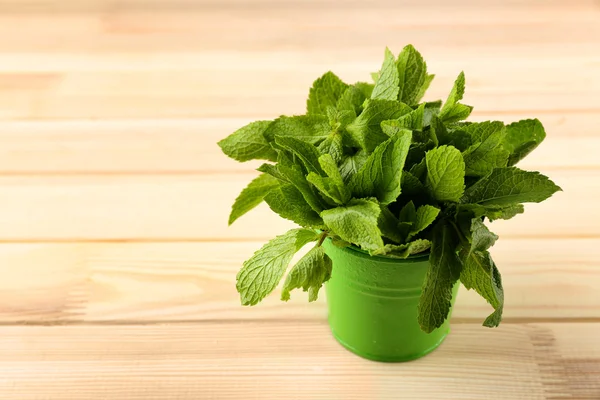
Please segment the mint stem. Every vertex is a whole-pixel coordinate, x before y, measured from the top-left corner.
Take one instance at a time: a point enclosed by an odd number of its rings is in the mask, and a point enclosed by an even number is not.
[[[320,247],[324,241],[327,237],[328,233],[324,231],[325,232],[322,232],[319,238],[319,240],[317,244],[317,247]]]
[[[454,221],[451,220],[449,221],[456,231],[460,241],[465,245],[468,245],[469,243],[466,237],[462,234],[457,226]]]

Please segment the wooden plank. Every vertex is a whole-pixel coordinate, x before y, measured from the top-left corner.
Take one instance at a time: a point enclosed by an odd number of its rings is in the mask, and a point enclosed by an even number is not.
[[[44,10],[50,7],[55,11],[106,10],[113,10],[117,7],[112,3],[102,0],[79,0],[75,2],[65,2],[58,0],[0,0],[0,5],[4,10],[14,12]],[[251,4],[244,0],[221,0],[218,4],[226,8],[234,7],[242,9],[260,9],[287,8],[291,7],[312,9],[318,6],[329,7],[338,7],[342,5],[346,7],[361,7],[365,4],[358,0],[280,0],[275,2],[271,0],[255,0]],[[146,10],[156,8],[165,11],[171,10],[215,8],[215,2],[207,0],[200,1],[188,0],[119,0],[117,9],[132,10]],[[584,7],[588,9],[595,5],[594,0],[571,0],[567,8],[562,0],[486,0],[486,6],[492,8],[507,9],[538,7],[543,11],[549,8],[567,11]],[[448,3],[440,0],[426,0],[416,3],[411,0],[375,0],[369,3],[370,8],[397,8],[401,7],[407,9],[436,6],[441,8]],[[466,11],[472,11],[465,6],[471,6],[479,4],[476,0],[457,0],[453,3],[455,7],[464,6]]]
[[[0,4],[3,8],[4,30],[16,26],[18,17],[23,21],[36,21],[37,27],[23,23],[21,50],[29,50],[31,44],[50,43],[50,39],[65,39],[44,50],[84,48],[85,40],[92,48],[99,43],[119,48],[137,39],[130,35],[153,34],[157,44],[152,50],[163,50],[167,39],[171,39],[176,46],[173,50],[194,46],[203,49],[225,48],[251,42],[251,48],[267,46],[289,48],[293,44],[309,42],[319,48],[337,47],[344,33],[357,42],[358,48],[378,33],[396,33],[400,29],[409,33],[416,27],[428,27],[431,34],[438,33],[437,29],[454,28],[448,31],[457,42],[451,42],[453,47],[466,43],[483,43],[484,38],[468,33],[468,28],[478,28],[491,39],[489,45],[510,43],[515,46],[534,43],[595,42],[593,35],[583,36],[584,25],[576,26],[577,21],[583,24],[597,21],[596,6],[592,0],[555,4],[541,0],[537,4],[530,1],[509,7],[501,0],[496,0],[496,5],[487,1],[484,15],[481,8],[469,7],[464,0],[451,5],[441,4],[439,0],[415,3],[408,0],[363,3],[355,0],[345,7],[339,1],[279,2],[270,1],[252,2],[239,1],[228,4],[209,1],[163,2],[161,6],[155,2],[138,2],[144,7],[136,7],[129,2],[114,3],[100,0],[97,6],[80,1],[63,3],[63,9],[48,14],[48,10],[22,7],[27,13],[20,13],[16,5]],[[559,35],[551,30],[551,25],[570,24],[575,28],[569,35]],[[490,34],[495,25],[506,28],[501,36]],[[322,40],[313,28],[326,32],[332,41]],[[119,34],[125,41],[120,44],[110,40],[110,34]],[[68,26],[51,26],[51,20],[73,22]],[[250,30],[254,22],[261,22],[261,32]],[[253,32],[254,42],[238,33]],[[264,40],[274,33],[285,40]],[[143,46],[138,51],[150,48],[149,40],[143,41]],[[424,35],[427,42],[434,43],[434,35]],[[2,48],[18,48],[15,44],[3,43]],[[67,30],[81,35],[77,36],[62,35]],[[382,19],[382,9],[391,13]],[[85,26],[78,21],[96,21]],[[517,37],[523,31],[529,33],[527,37]],[[428,12],[428,18],[420,18],[423,12]],[[297,32],[305,32],[304,37],[298,37]],[[335,14],[341,19],[330,19]],[[333,33],[330,28],[341,28]]]
[[[89,240],[196,240],[268,239],[294,226],[291,222],[281,219],[263,204],[230,227],[226,223],[233,200],[254,176],[249,174],[212,174],[208,175],[173,175],[41,176],[0,177],[0,241]],[[509,221],[497,221],[493,225],[497,233],[509,237],[565,237],[598,236],[600,232],[597,210],[589,205],[600,201],[600,170],[552,170],[550,175],[565,190],[542,204],[527,205],[527,213]]]
[[[210,242],[206,243],[100,243],[0,244],[0,322],[5,323],[129,321],[177,321],[267,319],[325,320],[327,311],[324,292],[316,303],[308,303],[303,292],[294,292],[289,303],[280,302],[278,290],[256,307],[241,307],[235,287],[235,276],[245,259],[261,246],[261,242],[229,243]],[[493,249],[493,256],[503,275],[506,303],[504,313],[505,321],[532,321],[562,319],[600,318],[600,270],[599,239],[530,240],[502,238]],[[453,315],[454,321],[471,321],[479,323],[492,311],[489,305],[476,294],[462,288]]]
[[[284,72],[298,76],[315,77],[330,69],[349,79],[369,79],[365,71],[379,70],[382,56],[381,48],[376,44],[367,47],[350,50],[345,48],[321,50],[317,49],[260,49],[244,52],[237,49],[219,49],[194,52],[189,50],[171,51],[155,49],[141,52],[133,47],[126,52],[107,49],[101,52],[76,52],[42,49],[14,51],[2,48],[3,42],[0,46],[0,73],[118,72],[145,71],[157,72],[194,71],[213,71],[217,73],[240,69],[239,64],[244,66],[239,73]],[[496,72],[493,88],[503,88],[506,84],[530,86],[539,79],[544,79],[549,86],[539,88],[547,91],[550,87],[566,88],[573,84],[579,89],[586,88],[582,80],[568,75],[567,70],[578,70],[578,78],[593,82],[598,78],[593,74],[598,68],[594,65],[600,58],[593,45],[561,49],[561,54],[556,54],[552,46],[524,48],[502,47],[483,49],[485,57],[475,54],[473,48],[438,47],[425,45],[418,48],[427,59],[430,71],[437,74],[436,84],[445,73],[450,81],[457,72],[467,67],[467,78],[476,78],[473,74],[482,74],[487,79],[491,78],[491,71]],[[566,76],[560,81],[549,81],[559,71],[565,71]],[[392,50],[399,52],[403,42],[396,45]],[[469,86],[477,81],[469,79]],[[92,22],[83,25],[88,27]],[[576,18],[586,18],[582,15]]]
[[[343,349],[330,335],[325,322],[280,323],[218,323],[130,326],[0,327],[0,369],[3,375],[0,388],[6,398],[18,400],[46,399],[50,400],[123,398],[130,399],[280,399],[290,397],[297,399],[430,399],[435,398],[535,400],[567,398],[595,399],[600,397],[600,350],[596,344],[600,323],[508,325],[492,331],[470,323],[454,325],[452,332],[438,350],[423,359],[408,363],[391,364],[366,361]]]
[[[201,70],[88,72],[22,73],[0,73],[0,118],[7,119],[117,118],[187,118],[210,117],[251,117],[261,115],[271,118],[281,115],[304,113],[307,92],[313,81],[332,65],[325,67],[314,73],[305,71],[244,71],[242,62],[236,69],[222,71],[211,68]],[[555,70],[551,77],[540,76],[536,70],[512,74],[496,69],[481,70],[469,69],[471,78],[465,101],[483,113],[516,113],[533,115],[588,112],[597,113],[596,100],[600,91],[599,68],[596,62],[589,70],[576,74],[577,78],[564,79],[564,84],[548,84],[556,76],[574,76],[565,68]],[[450,70],[433,69],[439,76],[428,95],[428,99],[446,98],[460,67]],[[339,74],[346,81],[367,80],[369,71],[378,67],[371,67]],[[508,81],[508,76],[512,77],[519,73],[520,79]],[[378,64],[380,54],[371,59]]]
[[[138,120],[62,121],[10,122],[0,123],[0,139],[5,145],[0,148],[0,171],[7,173],[90,173],[114,173],[118,172],[141,173],[191,173],[252,172],[252,167],[231,161],[221,153],[216,142],[252,120],[246,119],[202,119],[198,120]]]
[[[51,173],[55,174],[108,173],[126,172],[131,173],[249,173],[261,163],[257,162],[240,164],[227,159],[216,145],[217,141],[254,119],[231,118],[227,119],[140,120],[13,121],[0,123],[0,174],[38,174]],[[595,136],[600,118],[593,114],[581,114],[565,115],[556,114],[541,116],[548,134],[547,141],[519,165],[525,169],[591,169],[600,166],[597,155],[600,150],[600,139]],[[476,121],[494,119],[510,122],[526,117],[515,115],[503,116],[478,114],[472,120]]]
[[[379,68],[382,51],[381,36],[399,45],[411,42],[421,49],[438,77],[431,89],[431,97],[445,97],[458,71],[466,69],[469,80],[467,100],[484,112],[559,113],[597,112],[596,101],[600,88],[598,56],[600,31],[600,17],[589,4],[572,7],[531,6],[531,12],[504,7],[487,13],[488,18],[481,18],[480,9],[445,8],[433,13],[427,7],[407,8],[401,5],[398,13],[386,8],[390,18],[380,20],[381,10],[371,6],[331,7],[315,12],[315,4],[292,3],[278,9],[269,2],[270,12],[265,14],[260,7],[242,7],[237,3],[235,11],[209,3],[163,13],[150,10],[128,10],[113,4],[107,12],[63,13],[3,14],[0,18],[0,34],[7,36],[19,29],[20,40],[0,43],[0,118],[11,119],[79,118],[179,118],[184,117],[277,115],[302,112],[306,93],[312,81],[326,70],[332,69],[349,81],[368,79],[368,72]],[[293,24],[291,19],[309,21],[304,25]]]

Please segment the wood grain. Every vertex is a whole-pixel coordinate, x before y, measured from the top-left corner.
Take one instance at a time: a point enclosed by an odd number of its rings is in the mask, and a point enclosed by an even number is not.
[[[290,302],[279,302],[279,290],[256,307],[241,307],[234,283],[236,274],[245,259],[261,246],[260,242],[235,243],[227,242],[203,243],[103,243],[1,244],[0,250],[0,323],[62,323],[107,321],[123,323],[134,321],[141,322],[226,320],[231,321],[254,319],[274,321],[284,319],[325,321],[326,316],[325,296],[322,292],[317,302],[308,304],[305,293],[295,291]],[[505,321],[538,320],[600,319],[600,294],[596,289],[600,284],[600,256],[597,251],[600,244],[599,239],[531,240],[501,238],[493,249],[493,256],[502,273],[506,295],[504,315]],[[455,320],[481,322],[492,310],[476,293],[462,288],[453,315]]]
[[[0,15],[0,35],[7,37],[16,30],[20,31],[19,41],[4,41],[0,46],[6,66],[0,77],[0,116],[6,119],[254,117],[269,117],[303,112],[308,87],[317,76],[330,69],[349,81],[369,79],[368,72],[378,69],[385,44],[395,48],[411,42],[421,49],[437,77],[429,92],[432,98],[445,97],[460,70],[466,69],[468,80],[466,101],[484,113],[515,112],[529,114],[597,112],[596,100],[600,85],[599,62],[600,12],[592,2],[581,2],[557,11],[556,6],[542,9],[532,4],[512,9],[491,4],[483,19],[481,9],[450,7],[432,15],[429,6],[412,7],[387,1],[374,8],[354,1],[350,7],[293,2],[278,7],[272,2],[261,2],[250,8],[241,1],[219,7],[213,2],[184,2],[178,7],[164,7],[165,2],[153,3],[157,10],[135,8],[135,3],[114,4],[103,11],[48,13],[20,13],[16,10]],[[561,52],[547,50],[549,46],[560,46]],[[381,19],[383,8],[389,17]]]
[[[468,324],[455,324],[445,343],[430,356],[410,363],[396,364],[375,363],[358,358],[345,350],[332,339],[324,322],[293,322],[280,321],[267,324],[251,322],[134,326],[6,327],[0,328],[0,370],[3,376],[0,391],[6,398],[18,400],[49,399],[104,399],[108,398],[145,399],[278,399],[282,398],[344,400],[371,398],[384,399],[430,399],[434,398],[539,400],[564,398],[595,399],[600,398],[600,351],[597,342],[598,324],[542,324],[508,325],[492,330]]]

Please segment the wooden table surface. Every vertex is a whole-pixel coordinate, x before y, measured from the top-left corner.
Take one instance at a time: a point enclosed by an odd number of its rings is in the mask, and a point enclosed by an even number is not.
[[[458,399],[600,399],[600,3],[590,0],[380,0],[371,2],[352,0],[124,0],[0,0],[0,399],[8,399]],[[527,206],[527,214],[492,226],[502,238],[492,251],[503,274],[506,293],[505,320],[498,330],[480,327],[490,307],[475,294],[462,289],[454,312],[452,333],[440,349],[423,359],[405,364],[384,364],[365,361],[345,351],[329,336],[324,299],[309,305],[301,293],[283,305],[276,294],[255,308],[241,308],[234,285],[236,270],[262,242],[291,227],[263,206],[228,229],[226,222],[231,202],[254,174],[255,164],[238,164],[222,156],[215,142],[251,120],[303,112],[309,84],[324,71],[333,70],[346,81],[366,80],[380,65],[385,45],[397,52],[411,42],[422,52],[436,76],[428,98],[445,97],[459,71],[465,70],[467,81],[466,103],[476,106],[472,120],[540,118],[549,134],[545,143],[522,164],[550,175],[564,190],[545,203]]]

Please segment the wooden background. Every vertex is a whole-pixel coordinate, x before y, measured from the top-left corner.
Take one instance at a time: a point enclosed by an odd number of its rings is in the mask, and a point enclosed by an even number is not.
[[[600,399],[600,4],[591,0],[398,0],[358,1],[324,0],[118,0],[0,0],[0,369],[0,399],[460,399]],[[464,69],[467,79],[466,103],[476,106],[472,120],[540,118],[548,131],[547,141],[521,165],[549,174],[564,190],[542,205],[528,205],[526,215],[492,226],[501,238],[492,252],[503,274],[506,293],[505,320],[500,328],[491,330],[479,326],[490,309],[476,294],[462,290],[454,313],[452,334],[438,351],[419,361],[395,365],[367,362],[346,352],[329,336],[324,298],[308,306],[304,294],[294,293],[290,304],[280,303],[276,294],[255,308],[240,308],[234,285],[236,271],[262,242],[291,227],[263,206],[228,229],[226,220],[232,200],[254,175],[255,164],[237,164],[221,155],[215,142],[251,120],[303,112],[309,86],[323,71],[333,70],[346,81],[366,80],[379,67],[385,45],[396,53],[412,42],[423,54],[436,77],[428,98],[446,97],[457,74]]]

